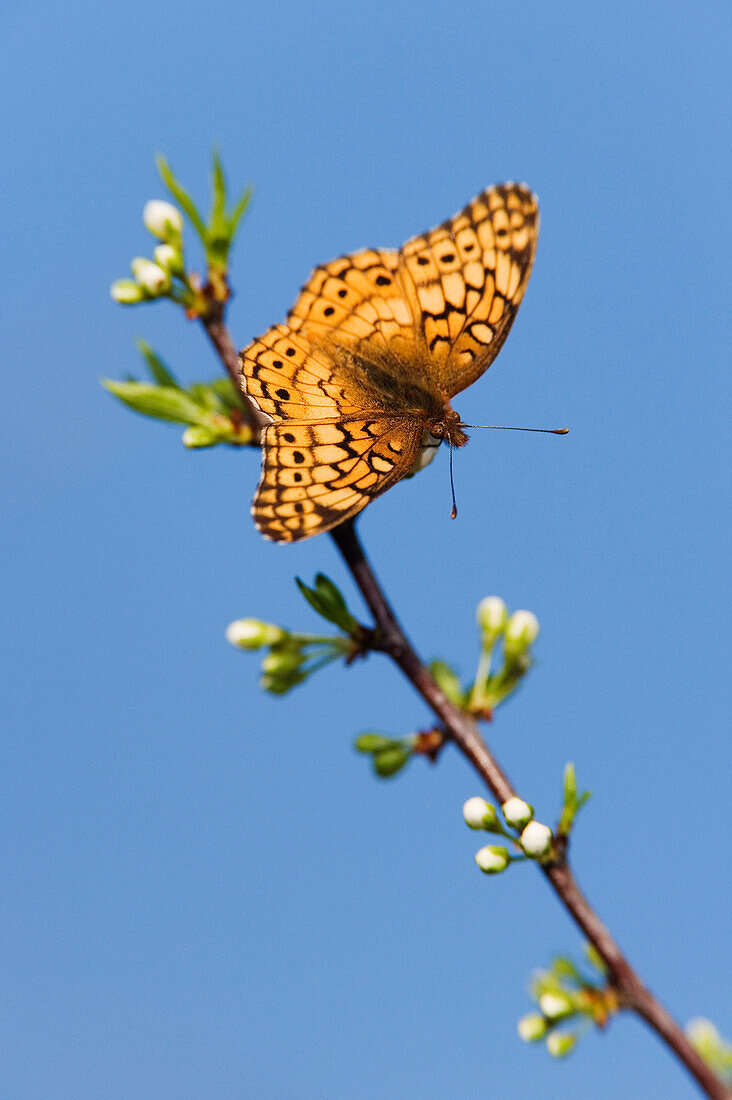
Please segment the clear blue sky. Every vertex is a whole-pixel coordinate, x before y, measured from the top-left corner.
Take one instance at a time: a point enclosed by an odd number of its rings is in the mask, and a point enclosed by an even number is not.
[[[679,1019],[705,1014],[732,1032],[730,1001],[728,489],[724,423],[729,404],[727,159],[724,152],[728,6],[721,3],[290,3],[5,4],[0,19],[5,446],[3,579],[8,613],[2,639],[5,726],[0,774],[0,1094],[14,1100],[92,1097],[420,1098],[482,1095],[691,1098],[697,1093],[664,1050],[635,1020],[622,1018],[559,1065],[515,1036],[531,969],[582,945],[574,928],[531,867],[486,880],[472,862],[478,839],[461,823],[461,804],[479,785],[456,754],[378,784],[350,743],[366,727],[407,734],[428,714],[385,660],[329,671],[282,701],[259,693],[256,660],[226,646],[226,624],[247,613],[307,629],[317,625],[291,580],[323,570],[352,591],[327,537],[288,549],[264,543],[248,517],[258,456],[234,450],[185,453],[176,430],[123,411],[96,381],[139,370],[132,337],[145,336],[187,380],[213,377],[217,364],[199,332],[164,305],[124,312],[109,300],[108,287],[151,242],[140,221],[144,201],[162,195],[152,158],[161,149],[199,197],[205,194],[210,146],[217,140],[233,184],[255,183],[257,194],[234,255],[231,326],[239,346],[281,318],[313,264],[362,245],[393,245],[449,215],[491,181],[526,179],[540,196],[543,222],[536,267],[515,328],[494,367],[455,403],[469,421],[571,426],[569,438],[479,432],[455,462],[461,516],[450,523],[446,456],[369,508],[359,526],[376,566],[422,653],[452,657],[467,676],[478,654],[473,608],[488,593],[535,611],[543,627],[530,679],[488,732],[513,781],[546,821],[556,814],[562,767],[570,758],[595,797],[579,823],[573,854],[580,881],[645,978]]]

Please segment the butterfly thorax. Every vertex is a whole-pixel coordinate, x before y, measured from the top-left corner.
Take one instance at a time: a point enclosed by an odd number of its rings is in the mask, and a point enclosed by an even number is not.
[[[382,349],[374,344],[363,343],[356,348],[330,343],[329,350],[343,366],[343,375],[358,394],[358,400],[362,407],[382,410],[393,416],[398,414],[422,420],[425,430],[438,439],[448,441],[455,446],[463,446],[469,438],[461,428],[459,415],[450,405],[448,395],[433,384],[429,357],[416,347]]]

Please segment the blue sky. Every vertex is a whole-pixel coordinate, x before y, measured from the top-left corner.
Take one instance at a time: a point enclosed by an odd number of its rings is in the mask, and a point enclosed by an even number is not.
[[[212,378],[217,365],[201,334],[164,305],[124,311],[110,301],[107,288],[151,242],[140,222],[144,201],[162,195],[152,161],[160,149],[199,198],[205,196],[211,143],[218,142],[233,185],[255,184],[256,195],[234,254],[231,329],[239,346],[281,318],[313,264],[364,245],[394,245],[448,216],[491,181],[526,179],[541,197],[542,225],[537,262],[517,323],[492,370],[454,403],[467,421],[571,426],[568,438],[479,432],[455,459],[460,518],[450,523],[446,456],[369,507],[359,526],[375,565],[421,653],[451,658],[467,677],[477,657],[474,605],[487,593],[536,612],[542,625],[536,668],[487,733],[500,761],[545,821],[556,815],[562,766],[570,758],[595,797],[580,820],[572,853],[580,882],[646,980],[681,1021],[702,1013],[731,1033],[729,993],[729,665],[728,360],[725,128],[726,4],[686,4],[310,3],[63,5],[29,2],[0,13],[5,399],[4,583],[8,625],[1,641],[6,720],[0,786],[2,999],[0,1090],[5,1097],[439,1098],[490,1091],[505,1096],[694,1097],[695,1087],[637,1021],[622,1018],[560,1065],[518,1041],[514,1023],[529,1007],[526,979],[556,952],[579,953],[582,941],[537,874],[525,866],[495,880],[479,875],[459,808],[480,787],[456,753],[378,784],[350,745],[363,728],[405,734],[425,723],[427,711],[383,659],[328,671],[283,700],[261,695],[255,660],[224,643],[227,622],[248,613],[307,630],[317,625],[292,583],[323,569],[360,605],[327,537],[288,549],[264,543],[248,517],[258,464],[254,452],[184,452],[177,431],[123,411],[96,381],[139,370],[132,337],[144,335],[186,380]]]

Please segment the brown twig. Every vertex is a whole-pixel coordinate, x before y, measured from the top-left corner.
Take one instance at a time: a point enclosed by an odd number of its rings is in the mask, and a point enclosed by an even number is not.
[[[349,520],[330,533],[374,618],[380,636],[378,648],[392,658],[440,720],[451,740],[471,763],[501,804],[515,795],[514,789],[488,748],[472,718],[449,701],[411,646],[366,558],[356,533],[353,521]],[[730,1100],[732,1093],[716,1076],[690,1043],[679,1026],[644,985],[627,960],[605,926],[581,892],[563,852],[550,865],[539,865],[558,897],[586,938],[594,947],[606,966],[611,984],[615,987],[621,1004],[641,1016],[684,1064],[706,1094],[714,1100]]]
[[[238,363],[238,354],[234,346],[225,322],[225,302],[212,301],[206,313],[201,315],[199,319],[210,341],[222,362],[234,386],[235,391],[242,399],[245,419],[252,431],[252,444],[258,444],[262,430],[269,421],[253,404],[242,391]]]

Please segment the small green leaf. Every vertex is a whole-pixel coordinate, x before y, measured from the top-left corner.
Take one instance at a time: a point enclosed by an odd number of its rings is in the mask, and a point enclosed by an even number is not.
[[[101,379],[102,385],[124,403],[136,411],[148,416],[173,422],[208,426],[209,416],[189,395],[177,388],[166,386],[159,386],[138,382],[117,382],[107,379]]]
[[[157,154],[156,159],[157,168],[162,180],[168,189],[182,207],[205,246],[207,237],[207,232],[205,224],[190,195],[185,190],[175,177],[166,159],[162,154]]]
[[[228,376],[224,376],[216,379],[209,384],[210,387],[218,396],[227,410],[242,409],[242,403],[241,396]]]
[[[577,814],[592,795],[588,790],[578,796],[574,765],[570,761],[565,767],[563,785],[563,805],[559,823],[559,832],[568,836],[571,831]]]
[[[222,403],[217,393],[210,384],[200,383],[193,383],[188,387],[188,392],[192,399],[203,408],[211,412],[220,413],[222,410]]]
[[[368,754],[372,754],[388,748],[395,744],[394,740],[375,733],[364,733],[357,738],[354,746],[357,751]]]
[[[435,659],[429,666],[430,672],[438,685],[451,702],[457,706],[462,707],[465,702],[465,694],[462,689],[459,677],[455,670],[443,660]]]
[[[331,621],[346,632],[350,633],[359,625],[349,611],[344,597],[335,584],[324,574],[318,574],[315,579],[315,588],[329,611]]]
[[[218,150],[214,149],[213,154],[212,189],[212,203],[209,226],[210,232],[225,235],[228,228],[226,216],[226,203],[227,195],[226,180]]]
[[[150,374],[155,382],[160,386],[172,387],[180,389],[179,383],[164,362],[144,340],[140,339],[136,339],[135,344],[145,360]]]
[[[582,982],[582,975],[571,959],[565,956],[558,956],[553,960],[552,969],[555,974],[564,978],[569,978],[576,982]]]
[[[296,582],[301,592],[307,601],[319,615],[349,634],[357,629],[358,623],[350,613],[342,595],[333,582],[322,574],[318,574],[315,579],[315,588],[309,588],[300,578],[296,578]]]
[[[229,218],[229,226],[230,238],[233,242],[240,220],[250,204],[253,194],[253,187],[249,184],[240,197]]]
[[[401,744],[396,743],[373,754],[373,764],[375,772],[382,778],[390,777],[398,773],[410,759],[410,754]]]

